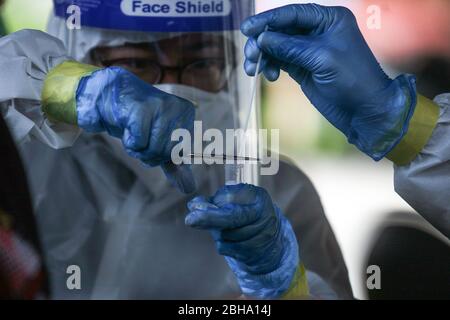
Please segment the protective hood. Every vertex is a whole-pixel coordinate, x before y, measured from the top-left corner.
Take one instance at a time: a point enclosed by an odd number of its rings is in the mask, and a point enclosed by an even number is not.
[[[110,47],[121,46],[127,43],[150,43],[179,36],[181,32],[163,33],[135,32],[105,29],[88,27],[84,27],[80,30],[69,30],[66,25],[66,20],[62,18],[58,17],[53,14],[48,21],[47,32],[63,41],[70,54],[75,60],[86,63],[91,63],[89,54],[92,49],[103,46]]]

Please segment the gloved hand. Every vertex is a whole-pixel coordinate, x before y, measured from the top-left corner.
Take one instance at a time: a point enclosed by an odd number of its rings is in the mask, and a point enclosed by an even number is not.
[[[341,7],[326,7],[313,4],[297,4],[283,7],[265,12],[249,18],[242,25],[242,31],[249,39],[245,48],[245,70],[251,77],[255,74],[257,61],[262,49],[264,54],[261,69],[268,80],[274,81],[279,77],[280,69],[288,72],[291,77],[301,85],[302,90],[316,108],[355,145],[362,151],[374,159],[379,160],[388,154],[400,141],[407,131],[416,103],[415,77],[404,75],[392,80],[383,72],[360,32],[355,18],[349,9]],[[270,31],[264,32],[267,25]]]
[[[299,263],[299,256],[297,240],[290,224],[277,207],[273,204],[269,195],[264,189],[250,185],[240,184],[221,188],[210,200],[199,196],[188,203],[188,208],[190,212],[186,218],[186,224],[192,227],[211,231],[219,253],[225,257],[230,267],[236,276],[244,294],[249,297],[274,299],[279,297],[288,290]]]
[[[192,134],[194,125],[195,111],[194,106],[188,101],[161,91],[148,84],[124,69],[117,67],[112,67],[96,71],[90,75],[81,79],[76,95],[76,103],[79,126],[89,132],[100,132],[107,131],[110,135],[121,139],[128,154],[140,160],[150,166],[161,166],[166,175],[173,184],[178,186],[185,194],[195,191],[195,183],[191,169],[187,165],[175,166],[171,161],[171,151],[176,142],[171,141],[172,132],[176,129],[188,129]]]

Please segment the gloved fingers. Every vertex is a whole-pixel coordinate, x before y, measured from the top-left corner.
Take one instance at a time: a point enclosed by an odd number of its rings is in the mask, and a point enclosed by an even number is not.
[[[124,131],[122,139],[125,148],[128,149],[137,151],[141,150],[145,150],[148,146],[149,142],[149,138],[151,127],[151,118],[147,117],[141,114],[137,119],[130,121]]]
[[[216,247],[217,251],[220,255],[232,258],[237,260],[242,263],[246,263],[247,260],[249,260],[249,255],[252,255],[253,253],[247,249],[246,251],[240,250],[235,244],[231,243],[227,243],[219,241],[216,241]]]
[[[190,227],[203,230],[220,230],[219,225],[226,224],[227,215],[226,217],[223,210],[217,207],[211,207],[205,203],[203,208],[198,207],[193,210],[190,209],[190,211],[185,219],[185,224]]]
[[[172,186],[176,187],[182,192],[187,194],[192,193],[196,190],[196,185],[194,176],[191,167],[188,165],[183,164],[181,165],[176,165],[172,163],[166,163],[160,166],[162,169]]]
[[[256,64],[257,63],[261,53],[261,49],[258,46],[257,41],[257,37],[252,37],[247,40],[247,41],[244,48],[244,52],[245,56],[248,61]]]
[[[246,241],[238,242],[232,242],[216,241],[216,247],[219,254],[230,257],[240,261],[240,262],[248,265],[252,265],[259,268],[263,267],[265,268],[269,265],[273,265],[274,260],[279,261],[279,256],[282,254],[283,248],[274,244],[273,239],[264,240],[257,238]]]
[[[131,156],[140,160],[146,164],[152,167],[158,166],[170,160],[170,156],[165,153],[168,138],[170,141],[170,136],[167,132],[169,131],[165,119],[161,119],[161,117],[154,119],[155,116],[150,108],[139,108],[140,113],[135,115],[132,113],[130,116],[123,133],[122,141],[127,152]]]
[[[168,151],[168,145],[171,145],[171,137],[172,131],[168,123],[169,119],[165,119],[159,118],[154,122],[150,136],[149,143],[148,147],[145,153],[148,159],[158,160],[162,162],[169,161],[170,159],[170,151]]]
[[[241,269],[254,274],[268,273],[278,268],[286,248],[282,240],[283,234],[287,231],[283,229],[282,221],[278,218],[274,217],[271,221],[267,221],[262,231],[258,232],[255,236],[243,241],[236,242],[224,240],[225,236],[224,233],[229,231],[215,232],[214,237],[217,249],[221,255],[232,258],[242,263]]]
[[[244,69],[247,75],[251,77],[255,76],[256,74],[257,63],[252,62],[248,60],[245,60],[244,63]],[[261,63],[263,64],[266,62],[264,61]],[[261,73],[261,68],[260,71]]]
[[[198,196],[188,202],[187,206],[189,211],[202,210],[214,209],[218,209],[218,207],[211,203],[206,197],[202,196]]]
[[[269,62],[264,69],[263,72],[264,75],[267,80],[273,82],[277,80],[279,78],[281,71],[280,67],[275,64],[276,63]]]
[[[247,59],[244,62],[244,68],[248,76],[256,76],[257,62],[253,62]],[[270,61],[263,55],[262,60],[261,58],[261,63],[259,67],[259,74],[262,73],[267,66],[270,66]]]
[[[194,228],[206,230],[214,230],[235,229],[255,222],[258,218],[258,213],[250,206],[238,206],[229,204],[229,205],[223,207],[217,208],[212,207],[204,209],[198,209],[188,214],[185,221],[186,225]]]
[[[148,159],[157,160],[164,162],[170,161],[172,149],[180,142],[176,141],[172,141],[172,135],[175,130],[180,129],[185,129],[192,133],[194,128],[195,110],[191,102],[171,95],[164,100],[164,104],[160,109],[169,108],[173,108],[172,112],[164,110],[162,112],[153,123],[151,130],[149,145],[146,154]],[[175,103],[177,107],[172,107]]]
[[[150,133],[148,133],[148,144],[143,150],[137,150],[129,148],[129,146],[125,146],[126,151],[130,156],[140,160],[145,164],[153,167],[162,165],[170,161],[172,149],[179,142],[171,140],[172,133],[175,129],[170,126],[172,125],[183,128],[188,126],[185,122],[183,115],[179,115],[178,118],[171,121],[167,120],[165,121],[160,119],[155,122],[150,129]],[[194,121],[192,117],[192,131]],[[125,140],[126,136],[124,135],[123,139]],[[134,138],[132,142],[136,141]],[[176,121],[182,121],[179,123]],[[191,128],[186,129],[190,130]]]
[[[266,26],[269,26],[269,30],[279,31],[284,29],[293,28],[312,30],[327,22],[326,8],[315,4],[294,4],[270,10],[248,18],[242,23],[241,28],[242,33],[249,37],[257,37],[265,30]]]
[[[245,241],[253,238],[258,235],[261,231],[261,225],[259,224],[251,224],[240,228],[223,230],[217,238],[216,241],[230,242],[232,243]]]
[[[284,247],[274,246],[272,243],[267,246],[258,248],[258,251],[252,251],[252,255],[241,256],[240,262],[242,263],[241,268],[246,272],[253,274],[265,274],[273,271],[278,268],[281,262],[284,251]]]
[[[296,36],[294,37],[279,33],[267,31],[267,32],[262,33],[258,39],[258,44],[261,49],[266,54],[279,63],[282,64],[294,65],[311,71],[312,65],[314,65],[318,54],[313,52],[312,43],[306,36]]]
[[[260,56],[262,52],[258,46],[256,38],[249,38],[245,46],[244,50],[246,58],[244,65],[244,69],[249,76],[255,76],[256,72],[257,64]],[[280,72],[280,68],[276,64],[269,60],[263,55],[260,66],[260,70],[269,81],[274,81],[278,79]]]
[[[280,67],[279,67],[274,63],[267,61],[269,60],[263,59],[261,63],[260,69],[259,71],[263,73],[267,80],[271,81],[275,81],[279,78],[280,74]],[[249,76],[255,76],[256,73],[257,63],[254,63],[248,60],[246,60],[244,64],[244,69]]]
[[[273,216],[263,220],[258,220],[257,222],[240,228],[223,230],[217,240],[228,242],[237,242],[248,241],[252,239],[257,239],[264,240],[267,236],[271,237],[272,236],[274,237],[279,224],[277,224],[276,218],[277,217]]]

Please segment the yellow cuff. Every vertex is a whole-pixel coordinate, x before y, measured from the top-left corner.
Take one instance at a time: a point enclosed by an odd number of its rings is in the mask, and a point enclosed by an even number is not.
[[[42,110],[47,117],[53,121],[58,121],[74,125],[77,125],[76,92],[79,83],[82,78],[90,75],[95,71],[101,69],[94,66],[79,63],[75,61],[65,61],[57,66],[49,72],[44,82],[44,85],[42,93]]]
[[[425,97],[418,95],[417,105],[414,113],[411,119],[408,131],[401,141],[386,157],[400,167],[411,163],[422,150],[430,138],[437,123],[439,116],[439,106]]]
[[[280,299],[287,300],[293,300],[305,298],[309,298],[309,290],[307,280],[305,267],[302,263],[297,269],[290,287],[287,291]]]

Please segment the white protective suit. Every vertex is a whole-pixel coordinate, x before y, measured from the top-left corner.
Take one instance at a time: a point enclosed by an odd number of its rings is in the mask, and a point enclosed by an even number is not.
[[[24,30],[0,39],[0,66],[2,73],[0,92],[0,108],[19,147],[28,177],[50,276],[53,298],[112,298],[162,299],[235,298],[241,294],[234,276],[222,256],[218,255],[209,233],[190,229],[184,223],[186,204],[194,195],[186,196],[170,186],[159,168],[151,169],[145,168],[136,160],[129,157],[123,149],[120,141],[105,134],[86,134],[71,126],[51,123],[43,117],[40,107],[40,95],[46,75],[52,68],[69,58],[63,43],[57,39],[39,31]],[[315,189],[306,176],[292,164],[282,161],[278,175],[262,177],[260,185],[266,189],[291,222],[299,241],[301,259],[305,266],[325,280],[333,290],[329,289],[319,277],[311,273],[309,279],[311,295],[323,298],[339,297],[351,298],[352,294],[344,261]],[[193,166],[200,195],[212,195],[224,181],[224,166],[201,166]],[[108,40],[101,37],[102,31],[85,28],[87,42],[70,46],[74,51],[69,53],[81,62],[89,63],[89,52],[93,47],[90,35],[105,45]],[[82,290],[69,291],[66,286],[67,268],[71,265],[78,265],[81,270]],[[56,18],[50,25],[50,31],[62,39],[65,28],[64,21]],[[199,116],[217,120],[228,115],[208,110]]]
[[[440,113],[438,121],[430,139],[418,156],[407,166],[395,166],[395,189],[410,205],[437,229],[450,239],[450,93],[437,96],[434,101],[440,108]]]

